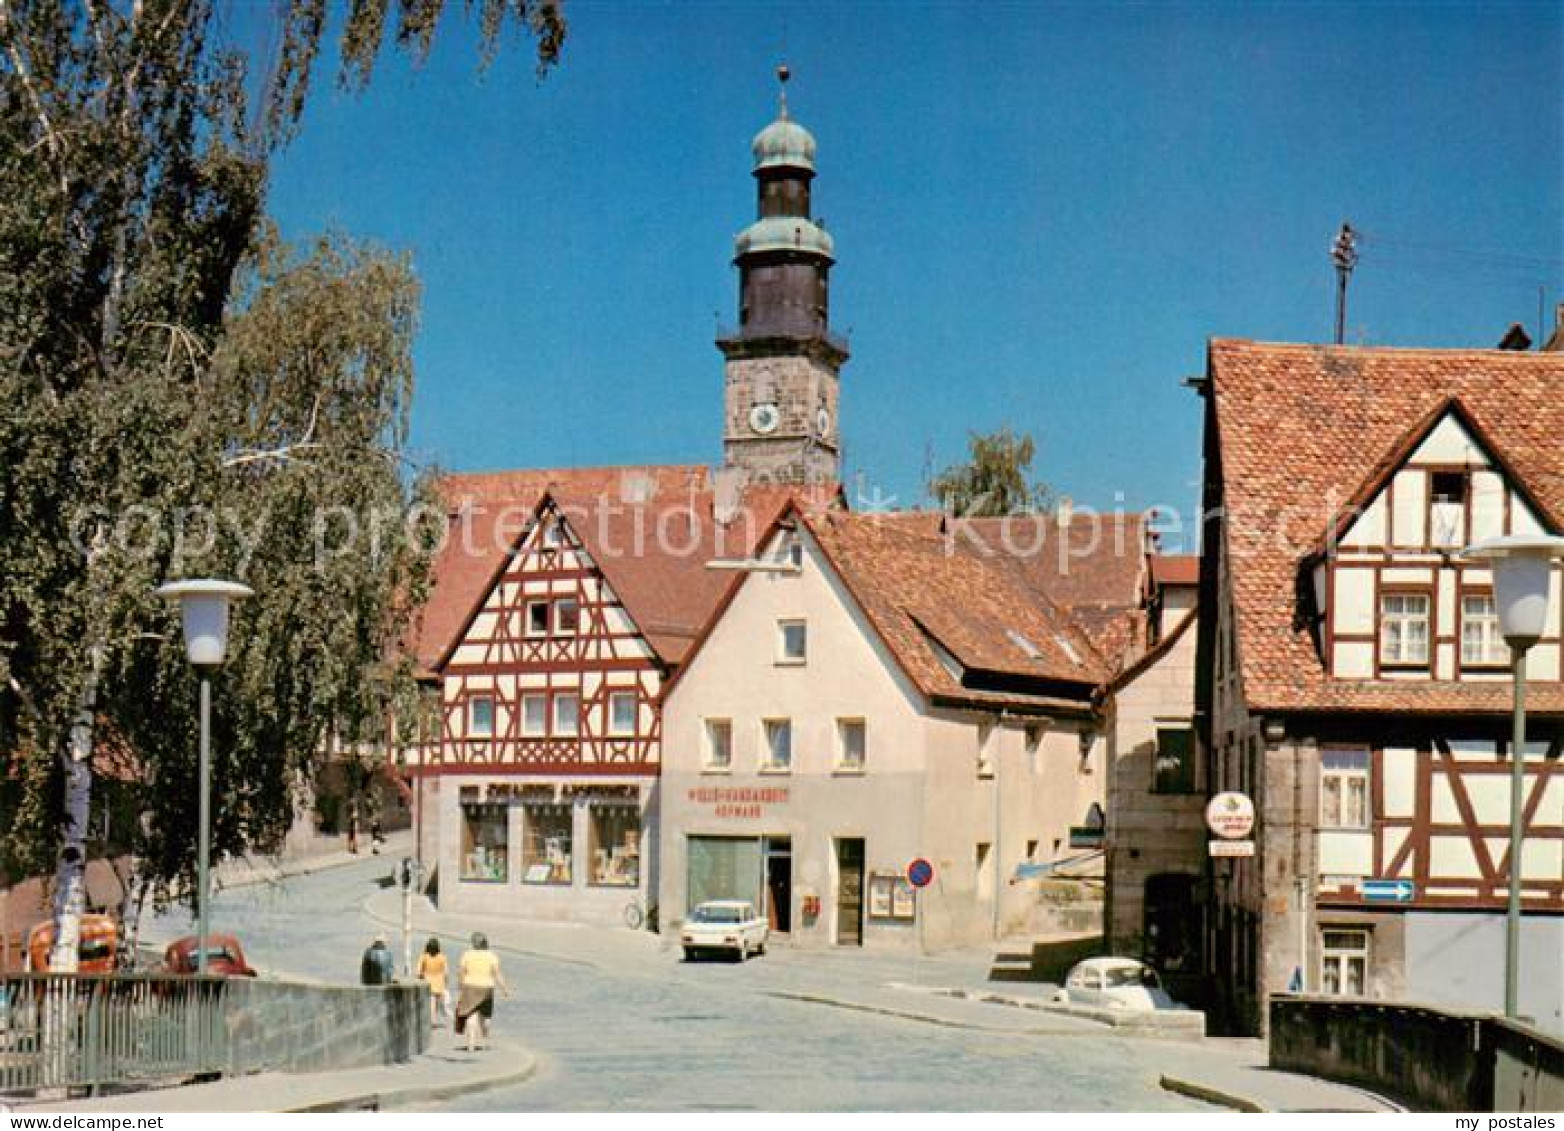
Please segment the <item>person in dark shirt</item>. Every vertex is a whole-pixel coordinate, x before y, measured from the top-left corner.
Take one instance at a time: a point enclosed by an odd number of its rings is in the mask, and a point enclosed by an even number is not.
[[[361,963],[361,983],[367,986],[391,984],[394,977],[394,967],[393,958],[387,946],[384,936],[377,936],[372,944],[364,953]]]

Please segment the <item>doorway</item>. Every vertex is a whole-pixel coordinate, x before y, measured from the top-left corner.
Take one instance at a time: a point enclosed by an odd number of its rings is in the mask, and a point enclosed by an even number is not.
[[[771,837],[764,840],[763,847],[768,918],[770,930],[776,933],[788,933],[791,929],[791,908],[792,898],[791,875],[791,841],[789,837]]]
[[[842,946],[861,946],[863,930],[863,897],[865,850],[863,838],[844,838],[835,840],[838,886],[836,944]]]

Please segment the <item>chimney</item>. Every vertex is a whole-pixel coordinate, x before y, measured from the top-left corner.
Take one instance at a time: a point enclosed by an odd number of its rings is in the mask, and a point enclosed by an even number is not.
[[[1519,322],[1512,324],[1498,344],[1497,348],[1502,351],[1526,351],[1532,343],[1530,336]]]
[[[1068,529],[1073,515],[1073,504],[1070,496],[1061,496],[1056,506],[1056,523],[1059,529]]]

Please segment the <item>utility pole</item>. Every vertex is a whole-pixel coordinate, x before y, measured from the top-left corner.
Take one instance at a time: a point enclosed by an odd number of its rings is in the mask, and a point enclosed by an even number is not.
[[[1349,277],[1358,260],[1357,234],[1348,222],[1344,222],[1332,245],[1331,256],[1338,278],[1335,333],[1335,344],[1340,345],[1344,343],[1347,289]]]

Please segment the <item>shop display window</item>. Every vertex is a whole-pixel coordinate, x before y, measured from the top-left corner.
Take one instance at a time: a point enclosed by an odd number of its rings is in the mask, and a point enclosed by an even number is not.
[[[523,807],[523,882],[530,884],[571,884],[573,872],[573,818],[571,805],[563,803],[525,803]]]
[[[590,883],[599,886],[639,887],[640,875],[641,818],[638,807],[632,804],[599,805],[590,808],[591,868]]]
[[[466,881],[504,883],[508,877],[508,812],[505,804],[466,802],[461,804],[462,828],[461,878]]]

